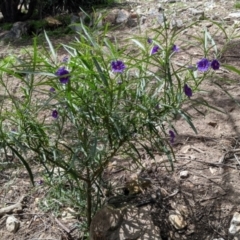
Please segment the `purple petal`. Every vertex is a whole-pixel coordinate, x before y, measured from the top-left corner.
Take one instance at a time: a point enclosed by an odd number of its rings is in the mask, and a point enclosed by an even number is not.
[[[184,91],[185,95],[189,97],[189,99],[192,95],[192,90],[186,83],[184,86]]]
[[[174,131],[170,130],[169,129],[170,143],[173,144],[174,143],[176,135],[175,135]]]
[[[55,91],[55,88],[52,87],[48,90],[52,93],[56,92]]]
[[[172,51],[175,52],[179,52],[180,48],[176,45],[174,44],[172,48]]]
[[[147,41],[149,44],[153,44],[151,43],[153,42],[151,38],[148,38]]]
[[[202,72],[205,72],[209,69],[210,65],[210,61],[209,63],[208,59],[204,58],[202,59],[198,62],[197,63],[197,69]]]
[[[151,55],[155,54],[159,51],[160,47],[157,45],[153,46],[153,47],[151,51]]]
[[[116,73],[122,73],[126,67],[124,63],[122,62],[124,61],[118,60],[114,61],[112,61],[111,64],[112,71]]]
[[[217,59],[215,59],[211,62],[211,66],[213,70],[218,70],[220,68],[220,64]]]
[[[69,71],[64,68],[66,67],[61,67],[57,70],[56,75],[58,76],[61,83],[64,84],[68,83],[70,78],[71,77],[65,75],[69,75]]]
[[[52,113],[52,117],[56,119],[57,117],[58,119],[58,111],[57,110],[53,110]]]

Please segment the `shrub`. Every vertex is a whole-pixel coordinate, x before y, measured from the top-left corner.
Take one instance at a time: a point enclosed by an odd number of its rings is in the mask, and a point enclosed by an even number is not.
[[[186,102],[195,108],[200,104],[210,107],[206,101],[199,102],[195,97],[202,82],[219,68],[218,57],[215,44],[209,33],[205,32],[203,38],[197,39],[202,43],[203,57],[193,65],[190,61],[185,65],[181,66],[174,62],[174,55],[181,51],[181,46],[176,45],[181,30],[169,31],[167,22],[163,28],[155,30],[155,37],[151,38],[146,37],[130,38],[126,46],[119,46],[106,38],[104,32],[98,36],[82,25],[83,32],[78,39],[67,45],[63,45],[68,54],[64,59],[59,59],[55,50],[47,35],[48,48],[39,48],[37,38],[34,39],[33,52],[26,51],[22,59],[8,58],[1,62],[1,86],[8,98],[2,104],[0,119],[0,132],[1,146],[6,152],[11,151],[20,159],[27,169],[33,183],[32,164],[28,156],[32,156],[45,170],[46,182],[58,188],[60,195],[64,195],[65,201],[75,202],[89,227],[92,216],[102,203],[101,197],[103,189],[102,182],[103,172],[114,157],[125,158],[141,166],[141,153],[139,149],[144,149],[150,158],[154,158],[155,153],[166,154],[173,170],[174,153],[172,149],[177,133],[172,120],[178,115],[185,119],[191,128],[196,132],[190,115],[182,108]],[[19,85],[18,92],[20,99],[12,94],[9,76],[15,77],[14,83]],[[209,51],[215,50],[215,58],[209,59]],[[134,48],[134,54],[129,54],[129,48]]]

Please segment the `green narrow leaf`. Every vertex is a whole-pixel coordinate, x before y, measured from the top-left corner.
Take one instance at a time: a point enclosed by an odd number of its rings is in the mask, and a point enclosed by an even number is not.
[[[32,181],[33,186],[35,185],[34,183],[34,179],[31,169],[29,165],[21,155],[22,154],[18,154],[20,153],[10,145],[8,147],[14,152],[23,164],[27,170],[30,177],[31,183]]]
[[[77,52],[75,48],[68,46],[64,44],[62,44],[62,45],[67,52],[73,57],[75,57],[77,54]]]
[[[91,43],[91,45],[95,47],[96,45],[96,44],[93,39],[89,34],[85,26],[82,21],[81,19],[81,26],[84,32],[84,33],[87,38]]]
[[[223,67],[224,67],[228,70],[232,71],[240,75],[240,70],[233,66],[224,64]]]
[[[204,35],[204,50],[206,51],[208,47],[208,38],[207,31],[205,28]],[[206,57],[206,56],[205,55],[205,57]]]
[[[91,52],[92,56],[92,58],[99,74],[101,79],[102,79],[102,80],[104,84],[104,85],[108,87],[108,83],[107,79],[104,74],[101,68],[96,59]]]
[[[49,46],[51,53],[52,53],[53,59],[56,64],[57,61],[57,55],[50,40],[47,35],[45,31],[44,30],[44,34]]]
[[[185,113],[180,110],[177,112],[183,117],[193,130],[197,135],[197,131],[191,120],[191,118]]]
[[[145,51],[145,49],[144,45],[137,40],[135,39],[130,39],[143,50]]]

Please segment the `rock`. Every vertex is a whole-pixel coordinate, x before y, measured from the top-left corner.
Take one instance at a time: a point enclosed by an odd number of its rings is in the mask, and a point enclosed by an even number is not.
[[[187,225],[187,224],[182,215],[178,212],[175,212],[169,215],[169,220],[174,227],[178,230],[180,230],[186,227]]]
[[[229,230],[229,234],[230,234],[236,237],[236,236],[239,237],[240,237],[240,214],[237,212],[235,212],[231,221]]]
[[[119,239],[118,235],[118,231],[113,231],[119,229],[123,220],[123,213],[121,209],[116,209],[106,206],[97,212],[97,213],[93,218],[90,227],[90,240],[101,239],[99,238],[111,240],[118,239]]]
[[[94,217],[91,224],[90,229],[90,240],[100,239],[115,240],[121,240],[130,239],[143,240],[147,239],[156,240],[161,240],[160,232],[158,228],[153,224],[151,216],[151,207],[147,206],[139,208],[131,205],[127,205],[123,210],[119,209],[111,209],[107,206],[103,207]]]
[[[236,13],[231,13],[225,18],[232,19],[235,18],[233,19],[240,18],[240,12],[234,12]]]
[[[195,9],[196,8],[189,8],[189,10],[191,14],[196,16],[197,15],[202,15],[200,16],[204,15],[204,11]]]
[[[9,216],[6,221],[6,227],[7,231],[12,232],[10,233],[14,233],[19,229],[20,223],[20,221],[13,216]]]
[[[27,34],[29,27],[28,23],[26,22],[18,22],[14,23],[10,31],[7,31],[3,33],[0,35],[0,39],[6,41],[4,40],[10,41],[21,38],[23,35]]]
[[[173,28],[178,28],[179,29],[183,27],[183,21],[180,19],[172,19],[170,23],[171,30]]]
[[[119,24],[123,24],[127,23],[130,16],[130,13],[127,11],[123,9],[122,9],[120,10],[119,10],[116,16],[116,23]]]
[[[107,13],[106,17],[103,18],[103,24],[105,25],[110,24],[108,25],[112,25],[116,24],[116,20],[118,12],[118,9],[115,9],[111,10],[111,11]]]
[[[217,175],[218,171],[218,168],[214,167],[209,167],[209,171],[210,171],[212,175]]]
[[[44,19],[47,23],[49,27],[57,27],[63,24],[58,20],[55,18],[51,16],[45,18]]]
[[[25,34],[27,34],[28,28],[29,27],[27,22],[16,22],[15,24],[14,22],[12,29],[10,31],[14,33],[15,33],[15,37],[18,38],[22,37]]]
[[[184,179],[185,178],[189,177],[189,173],[186,169],[185,171],[181,171],[180,174],[180,178]]]
[[[177,204],[175,207],[177,213],[181,214],[182,216],[187,217],[190,215],[188,208],[186,206],[181,204]]]
[[[166,18],[164,14],[163,13],[159,13],[157,16],[157,20],[160,25],[162,25],[166,20]]]

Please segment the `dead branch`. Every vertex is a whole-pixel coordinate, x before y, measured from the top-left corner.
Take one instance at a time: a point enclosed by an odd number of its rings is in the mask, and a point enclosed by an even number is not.
[[[22,208],[22,203],[24,199],[27,196],[22,196],[17,203],[10,206],[5,207],[0,209],[0,217],[6,215],[4,214],[9,214],[13,212],[20,211],[21,211],[23,207]]]

